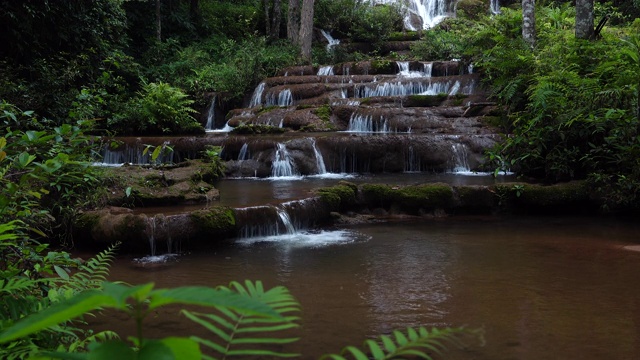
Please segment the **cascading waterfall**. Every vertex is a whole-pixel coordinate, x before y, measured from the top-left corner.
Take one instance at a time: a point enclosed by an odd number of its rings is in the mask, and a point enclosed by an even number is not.
[[[408,10],[404,20],[406,30],[416,31],[419,30],[412,21],[412,15],[417,16],[422,20],[422,29],[429,29],[436,25],[449,15],[450,5],[456,0],[369,0],[373,4],[396,4],[398,3],[403,6]]]
[[[298,176],[295,170],[295,167],[292,160],[290,155],[284,143],[277,143],[277,148],[274,155],[274,159],[272,163],[272,168],[271,177],[287,177]]]
[[[398,75],[404,78],[431,78],[432,74],[433,63],[423,63],[423,71],[410,71],[410,63],[407,61],[396,61],[399,70]]]
[[[338,45],[340,44],[340,40],[338,39],[334,39],[327,31],[323,30],[321,30],[322,35],[324,36],[328,43],[327,46],[327,51],[331,51],[333,47]]]
[[[290,89],[285,89],[276,94],[272,93],[268,95],[266,101],[266,106],[278,106],[282,107],[291,106],[293,103],[293,97]]]
[[[255,107],[261,104],[262,102],[262,96],[266,86],[265,82],[261,82],[255,89],[252,95],[252,97],[250,101],[249,107]]]
[[[319,150],[317,148],[316,144],[316,140],[313,138],[311,138],[311,142],[313,150],[315,155],[317,168],[317,173],[320,174],[325,174],[327,173],[323,157]]]
[[[323,66],[319,68],[317,75],[322,76],[330,76],[334,75],[333,66],[331,65],[327,66]]]
[[[296,230],[291,220],[291,219],[285,209],[278,207],[276,207],[276,211],[279,218],[285,230],[285,235],[292,235],[296,234]]]
[[[381,117],[374,121],[373,116],[371,115],[366,115],[358,114],[354,112],[351,116],[349,122],[347,132],[377,133],[390,133],[388,122],[385,118]]]
[[[499,14],[501,13],[500,8],[499,0],[491,0],[490,3],[490,12],[495,15],[495,14]]]
[[[470,167],[468,161],[468,150],[466,145],[460,143],[456,143],[452,145],[452,156],[453,168],[452,172],[457,173],[463,173],[470,172]]]
[[[249,159],[248,144],[246,143],[244,143],[239,152],[238,159],[240,161],[246,160]]]
[[[354,92],[355,98],[362,98],[384,96],[428,95],[435,95],[445,93],[450,95],[454,95],[458,93],[461,87],[460,81],[436,82],[427,82],[429,83],[415,81],[405,82],[397,81],[399,82],[390,82],[380,83],[373,87],[366,85],[357,85]],[[466,89],[466,92],[470,92],[472,89]]]
[[[423,71],[425,75],[425,77],[432,77],[433,67],[433,63],[424,63],[423,66]]]
[[[413,146],[409,146],[407,152],[405,153],[405,157],[404,172],[420,172],[421,170],[421,164],[420,157],[416,155]]]
[[[205,131],[210,131],[214,129],[215,123],[215,105],[217,97],[218,96],[213,96],[211,103],[208,110],[207,117],[207,121],[205,127]]]
[[[101,151],[100,155],[103,161],[94,163],[97,166],[120,166],[124,164],[140,165],[144,165],[153,163],[151,154],[153,149],[145,152],[145,148],[141,145],[131,146],[126,145],[123,149],[111,149],[108,143],[106,144]],[[174,163],[175,157],[175,153],[169,146],[170,144],[167,140],[163,145],[159,145],[162,149],[156,158],[155,163]]]

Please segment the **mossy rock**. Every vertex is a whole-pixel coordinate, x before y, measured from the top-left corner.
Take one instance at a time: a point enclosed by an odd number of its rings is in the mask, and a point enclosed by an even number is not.
[[[280,109],[280,107],[276,105],[269,105],[271,106],[266,106],[260,109],[256,115],[264,114],[272,111],[278,109]]]
[[[351,186],[350,184],[344,183],[332,187],[319,189],[317,191],[318,194],[323,201],[329,205],[331,210],[338,210],[343,211],[348,209],[355,205],[356,201],[356,192],[357,188],[355,185]]]
[[[197,233],[201,236],[219,236],[228,235],[236,230],[236,219],[232,208],[226,207],[214,207],[203,210],[194,211],[189,215],[194,225],[197,229]]]
[[[407,107],[434,107],[439,106],[448,98],[448,94],[439,94],[435,95],[412,95],[408,96],[406,103],[404,105]]]
[[[268,125],[256,124],[250,124],[246,125],[241,125],[233,129],[231,132],[235,134],[278,134],[286,132],[286,129]]]
[[[331,113],[331,109],[329,105],[323,105],[313,110],[313,113],[324,122],[328,122],[330,121]]]
[[[579,181],[550,185],[543,185],[520,183],[512,183],[496,185],[494,189],[497,199],[501,208],[512,212],[533,214],[540,213],[546,214],[563,213],[579,213],[592,212],[597,210],[598,206],[591,198],[586,183]]]
[[[412,211],[422,210],[431,211],[437,209],[449,209],[453,204],[453,189],[447,184],[433,183],[435,184],[428,184],[409,186],[398,189],[394,195],[395,201],[397,203],[406,211]]]
[[[497,208],[497,200],[494,192],[489,186],[474,186],[468,185],[466,186],[458,186],[453,188],[456,195],[457,203],[455,207],[455,213],[474,214],[490,214]]]

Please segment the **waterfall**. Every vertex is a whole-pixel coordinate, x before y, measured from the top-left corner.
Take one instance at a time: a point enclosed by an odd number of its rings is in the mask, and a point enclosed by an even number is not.
[[[322,155],[316,146],[316,140],[313,138],[311,138],[311,142],[314,153],[316,158],[317,172],[319,174],[326,174],[326,169]]]
[[[150,247],[150,254],[151,256],[155,256],[156,252],[155,235],[156,237],[156,217],[154,216],[150,218],[146,217],[146,232],[147,234]]]
[[[276,94],[272,93],[267,96],[266,103],[267,106],[277,106],[284,107],[289,106],[293,104],[293,99],[292,94],[290,89],[285,89]]]
[[[276,211],[279,218],[286,231],[285,235],[292,235],[296,234],[296,231],[294,226],[286,210],[279,207],[276,207]],[[277,234],[280,235],[280,233]]]
[[[490,12],[495,15],[495,14],[499,14],[501,13],[500,8],[499,0],[490,0]]]
[[[409,62],[407,61],[396,61],[396,63],[399,69],[399,74],[408,74],[409,72]]]
[[[354,96],[357,98],[362,98],[382,96],[394,96],[417,95],[435,95],[443,93],[451,95],[457,94],[461,86],[459,81],[451,82],[430,82],[428,83],[415,81],[407,82],[397,81],[399,82],[388,82],[376,84],[375,87],[364,85],[357,85],[354,92]]]
[[[248,144],[246,143],[244,143],[240,150],[238,158],[239,161],[246,160],[249,158],[248,149]]]
[[[261,104],[262,102],[262,95],[264,91],[266,84],[262,81],[255,89],[252,96],[249,106],[250,107],[255,107]]]
[[[433,63],[424,63],[423,66],[423,71],[425,75],[425,77],[432,77],[433,65]]]
[[[322,76],[327,76],[334,75],[333,66],[331,65],[327,66],[323,66],[319,68],[317,75]]]
[[[421,171],[421,164],[420,157],[415,154],[413,146],[409,146],[407,153],[406,152],[405,157],[404,172],[417,172]]]
[[[327,31],[323,30],[321,30],[322,35],[324,36],[328,43],[327,46],[327,51],[331,51],[333,47],[340,44],[340,40],[336,39],[333,38]]]
[[[459,173],[470,172],[470,169],[468,161],[468,150],[465,144],[457,143],[452,145],[452,151],[453,173]]]
[[[214,129],[215,123],[215,105],[217,96],[214,95],[208,110],[207,117],[207,121],[204,129],[209,131]]]
[[[404,78],[428,78],[432,77],[432,73],[433,63],[423,63],[423,71],[410,71],[410,63],[407,61],[396,61],[399,70],[398,75]]]
[[[367,115],[357,114],[354,112],[350,118],[348,127],[347,132],[353,132],[376,133],[389,133],[390,131],[388,124],[388,122],[384,117],[380,117],[377,121],[374,121],[372,115]]]
[[[124,146],[124,149],[112,149],[107,143],[101,151],[100,155],[102,159],[102,162],[97,162],[93,165],[100,166],[120,166],[126,163],[136,165],[142,165],[151,164],[153,161],[151,155],[154,149],[152,148],[145,153],[144,147],[139,144],[133,146],[128,144]],[[162,145],[157,145],[163,147],[154,163],[159,164],[163,164],[174,163],[175,153],[170,147],[166,147],[171,144],[167,141]]]
[[[277,147],[272,164],[272,177],[287,177],[298,176],[295,172],[295,167],[288,151],[285,145],[281,143],[277,143]]]

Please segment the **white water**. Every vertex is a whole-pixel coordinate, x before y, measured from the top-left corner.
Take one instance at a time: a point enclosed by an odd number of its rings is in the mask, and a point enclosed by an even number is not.
[[[266,102],[266,106],[278,106],[282,107],[291,106],[293,103],[293,97],[290,89],[284,89],[276,94],[272,93],[267,96]]]
[[[428,29],[433,27],[445,18],[451,15],[449,12],[449,6],[452,0],[369,0],[373,4],[399,4],[407,9],[407,14],[404,20],[406,29],[413,31],[419,30],[411,21],[411,15],[417,15],[422,21],[422,29]]]
[[[248,148],[248,144],[246,143],[244,143],[240,150],[238,158],[239,161],[246,160],[249,158]]]
[[[366,115],[358,114],[354,112],[351,116],[349,122],[347,132],[370,133],[388,133],[390,132],[387,119],[382,118],[378,119],[374,121],[372,115]]]
[[[491,0],[490,3],[490,12],[495,15],[495,14],[499,14],[501,13],[500,8],[499,0]]]
[[[333,66],[331,65],[327,66],[323,66],[319,68],[317,75],[322,76],[329,76],[334,75]]]
[[[108,144],[104,146],[101,152],[102,161],[92,163],[93,166],[118,167],[127,164],[137,165],[158,164],[167,164],[174,163],[174,151],[167,147],[171,144],[167,141],[162,145],[158,145],[164,147],[154,163],[150,154],[155,150],[152,148],[144,154],[144,147],[140,145],[132,146],[123,145],[124,149],[111,149]]]
[[[433,63],[423,63],[423,71],[414,71],[410,70],[410,65],[408,61],[396,61],[397,65],[399,69],[398,76],[405,78],[431,78],[432,74]]]
[[[317,168],[317,173],[320,175],[325,174],[327,173],[323,157],[319,150],[317,149],[316,142],[314,138],[311,138],[312,147],[315,155]]]
[[[276,207],[276,211],[280,220],[286,231],[285,234],[288,235],[293,235],[297,233],[295,228],[288,213],[287,214],[286,210],[279,207]]]
[[[214,129],[215,121],[215,105],[217,97],[218,96],[213,96],[211,103],[208,110],[207,117],[207,121],[205,127],[205,131],[210,131]]]
[[[338,39],[334,39],[327,31],[323,30],[321,30],[322,35],[324,36],[328,43],[327,46],[327,51],[331,51],[333,47],[338,45],[340,44],[340,40]]]
[[[140,258],[134,259],[134,262],[142,265],[151,264],[165,263],[175,258],[178,255],[173,253],[173,246],[171,236],[167,235],[165,226],[166,222],[165,214],[160,214],[150,217],[146,217],[146,235],[147,233],[150,249],[150,255]],[[167,253],[162,255],[156,255],[157,249],[157,242],[158,238],[162,238],[163,236],[165,237]]]
[[[300,175],[296,173],[294,164],[288,151],[285,145],[286,144],[278,143],[277,148],[274,155],[274,159],[272,163],[272,170],[271,174],[272,178],[287,177],[296,177]]]
[[[417,95],[435,95],[443,93],[454,95],[460,91],[461,86],[459,81],[435,82],[420,82],[416,81],[404,82],[399,81],[395,82],[378,83],[373,87],[365,85],[363,86],[357,86],[354,92],[356,98],[362,98],[382,96],[394,96]],[[468,89],[463,89],[465,93],[471,93],[473,86]]]
[[[452,172],[456,173],[463,172],[470,172],[470,168],[468,162],[468,151],[466,145],[460,143],[452,144],[452,157],[453,167]]]
[[[405,159],[404,172],[420,172],[421,170],[421,164],[420,157],[416,155],[413,146],[409,146],[408,149],[407,153],[405,155]]]
[[[262,102],[262,95],[264,91],[266,84],[262,81],[255,89],[252,95],[252,97],[250,101],[249,107],[255,107],[261,104]]]

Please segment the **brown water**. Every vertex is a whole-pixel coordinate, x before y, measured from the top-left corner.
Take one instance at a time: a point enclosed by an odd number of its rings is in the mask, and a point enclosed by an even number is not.
[[[121,257],[114,265],[110,278],[135,284],[153,281],[160,287],[228,284],[231,280],[260,279],[268,286],[284,285],[298,298],[303,308],[302,340],[288,349],[304,353],[303,358],[315,358],[324,353],[337,352],[347,344],[359,345],[366,338],[409,326],[465,326],[485,329],[486,345],[457,353],[452,357],[463,359],[638,359],[640,354],[640,253],[622,247],[640,244],[640,226],[595,218],[571,218],[451,219],[379,224],[347,228],[345,232],[300,235],[267,241],[249,241],[224,248],[181,255],[170,266],[154,269],[135,268],[131,258]],[[178,318],[173,309],[155,314],[148,321],[148,337],[196,334],[207,336],[198,327]],[[96,320],[96,326],[115,328],[128,334],[133,325],[116,316]]]

